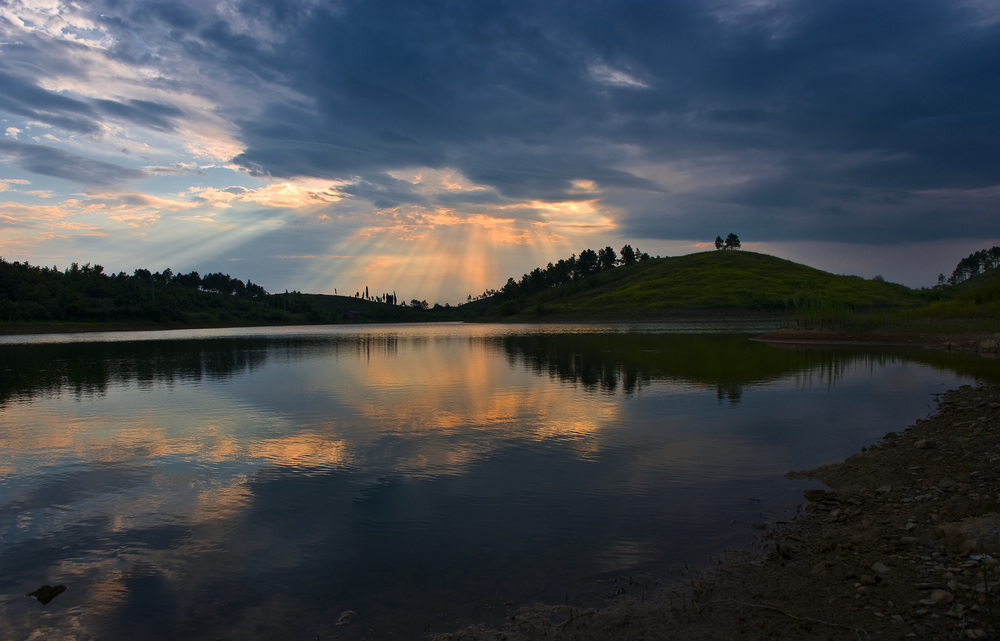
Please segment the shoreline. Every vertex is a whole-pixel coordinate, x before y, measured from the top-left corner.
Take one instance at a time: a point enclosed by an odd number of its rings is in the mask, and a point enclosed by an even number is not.
[[[819,480],[830,489],[805,491],[801,514],[786,523],[773,523],[760,537],[760,549],[735,552],[724,562],[688,580],[642,600],[623,596],[602,609],[583,610],[569,606],[534,606],[512,614],[502,631],[479,626],[431,637],[436,641],[518,641],[553,636],[574,641],[588,639],[751,639],[978,639],[995,638],[1000,631],[1000,412],[1000,385],[962,386],[939,395],[937,410],[907,427],[902,426],[842,462],[787,475],[791,478]]]
[[[808,345],[860,345],[894,347],[911,347],[949,351],[975,352],[987,356],[996,356],[1000,350],[1000,333],[940,333],[874,332],[853,332],[791,328],[779,328],[751,338],[751,340],[775,344]]]

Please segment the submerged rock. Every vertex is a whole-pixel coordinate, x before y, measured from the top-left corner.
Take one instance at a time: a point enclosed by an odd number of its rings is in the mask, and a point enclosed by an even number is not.
[[[46,584],[32,592],[28,593],[27,596],[36,598],[40,602],[45,605],[52,601],[57,596],[66,590],[66,586],[62,585],[51,586]]]

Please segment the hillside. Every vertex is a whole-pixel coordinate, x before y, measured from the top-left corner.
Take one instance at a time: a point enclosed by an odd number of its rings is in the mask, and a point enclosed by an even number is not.
[[[940,332],[997,332],[1000,328],[1000,269],[992,269],[973,276],[957,284],[945,288],[945,297],[918,308],[902,313],[900,323],[917,331],[924,327],[931,327]]]
[[[643,258],[613,267],[595,269],[598,253],[594,251],[589,272],[570,260],[525,274],[520,283],[511,278],[502,289],[458,307],[392,304],[364,298],[300,293],[269,294],[259,286],[220,274],[152,274],[144,270],[107,276],[100,266],[74,265],[65,271],[0,260],[0,333],[170,327],[205,327],[373,322],[466,321],[510,322],[555,321],[654,321],[676,319],[774,318],[802,328],[915,333],[995,333],[1000,315],[1000,270],[990,269],[950,285],[918,290],[882,280],[832,274],[773,256],[739,250],[706,252],[670,258]]]
[[[371,322],[410,322],[448,319],[453,312],[449,309],[431,310],[392,304],[364,298],[300,293],[269,294],[260,286],[219,273],[200,276],[195,272],[189,274],[155,273],[140,269],[129,275],[122,273],[107,275],[100,265],[73,265],[64,271],[0,259],[0,333],[55,332],[120,329],[223,327]]]
[[[742,251],[711,251],[676,257],[645,260],[632,265],[603,271],[584,279],[525,296],[506,298],[502,292],[489,299],[465,306],[483,318],[529,320],[543,318],[547,320],[646,320],[690,316],[708,317],[749,315],[783,317],[793,316],[807,322],[812,317],[832,318],[861,311],[914,308],[927,303],[932,293],[912,290],[902,285],[852,276],[837,275],[768,255]]]

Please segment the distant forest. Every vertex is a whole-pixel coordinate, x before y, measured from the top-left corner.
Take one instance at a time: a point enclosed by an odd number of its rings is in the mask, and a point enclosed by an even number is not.
[[[524,274],[519,281],[511,277],[502,288],[468,297],[469,307],[432,306],[418,299],[399,304],[395,292],[370,295],[367,288],[351,297],[289,292],[271,295],[260,285],[219,272],[209,274],[161,272],[137,269],[132,273],[105,274],[103,266],[73,263],[65,270],[0,259],[0,324],[77,323],[149,324],[183,326],[211,326],[339,322],[343,320],[382,321],[442,320],[482,314],[487,310],[553,288],[585,280],[591,276],[650,260],[650,255],[626,245],[618,252],[609,246],[599,250],[588,249]],[[1000,246],[975,252],[960,261],[949,278],[939,275],[939,286],[954,285],[1000,266]],[[716,239],[717,249],[739,249],[739,238],[731,233],[726,240]]]
[[[650,259],[650,254],[636,250],[627,243],[621,250],[620,256],[610,245],[600,250],[584,249],[578,257],[574,254],[555,263],[550,262],[545,268],[537,267],[529,273],[525,273],[518,282],[512,276],[500,290],[488,290],[478,297],[469,296],[468,301],[497,297],[507,300],[528,295],[561,285],[582,280],[592,275],[621,266],[628,267],[638,262]]]
[[[979,274],[1000,266],[1000,247],[994,246],[989,249],[984,249],[973,253],[959,262],[950,277],[946,279],[942,273],[938,278],[939,284],[957,284]]]
[[[61,322],[158,324],[207,326],[273,323],[316,323],[352,319],[392,320],[401,314],[388,309],[396,295],[372,296],[357,294],[361,300],[299,293],[269,294],[262,286],[218,272],[201,275],[197,272],[175,274],[170,268],[160,273],[138,268],[132,273],[106,274],[102,265],[72,263],[70,267],[61,271],[56,267],[34,266],[26,262],[9,262],[0,257],[0,322],[15,323]]]

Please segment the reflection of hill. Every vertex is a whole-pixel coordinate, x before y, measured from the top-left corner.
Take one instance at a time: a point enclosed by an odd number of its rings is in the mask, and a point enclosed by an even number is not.
[[[858,361],[879,364],[903,358],[991,381],[999,379],[995,362],[975,355],[941,353],[933,351],[874,351],[866,347],[785,348],[749,341],[746,335],[695,334],[591,333],[566,332],[484,337],[485,343],[507,355],[511,365],[523,365],[531,371],[593,389],[631,393],[657,379],[714,387],[720,399],[738,402],[747,384],[772,381],[800,374],[812,381],[833,382]],[[304,358],[305,354],[370,360],[378,355],[396,357],[402,343],[420,348],[428,339],[418,336],[362,334],[337,336],[264,336],[92,343],[13,344],[0,346],[0,406],[12,399],[68,390],[79,396],[102,394],[112,385],[133,383],[141,387],[187,381],[224,379],[264,365],[268,358],[289,359]]]
[[[147,341],[129,342],[8,345],[2,347],[3,375],[0,379],[0,404],[17,397],[29,397],[42,392],[52,393],[67,389],[80,396],[104,393],[110,384],[134,382],[140,386],[189,380],[220,379],[261,364],[266,358],[267,341],[262,339],[207,339],[194,341]]]
[[[800,373],[809,373],[821,382],[835,383],[848,368],[860,362],[882,364],[904,358],[984,378],[996,378],[995,363],[982,358],[925,351],[874,350],[860,347],[782,348],[748,340],[746,335],[609,333],[605,334],[543,334],[499,337],[492,340],[506,352],[512,364],[520,363],[537,373],[609,392],[620,389],[629,394],[653,380],[667,380],[716,387],[719,398],[738,403],[745,385],[773,381]]]
[[[140,386],[204,379],[213,380],[223,379],[262,366],[269,357],[279,353],[287,358],[322,343],[329,350],[346,350],[356,357],[369,358],[374,352],[393,353],[398,348],[394,336],[362,336],[349,339],[322,340],[303,338],[237,337],[190,340],[166,340],[123,342],[92,342],[10,345],[0,346],[0,406],[13,398],[29,398],[39,393],[56,393],[67,389],[79,396],[103,394],[111,384],[135,383]]]

